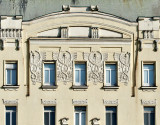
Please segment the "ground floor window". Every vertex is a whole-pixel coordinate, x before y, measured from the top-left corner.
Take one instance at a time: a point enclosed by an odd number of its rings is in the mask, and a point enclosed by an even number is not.
[[[84,106],[76,106],[75,109],[75,125],[86,125],[86,107]]]
[[[6,106],[6,125],[16,125],[16,107],[14,106]]]
[[[144,125],[155,125],[155,108],[153,107],[144,107]]]
[[[117,125],[117,107],[106,107],[106,125]]]
[[[55,107],[51,106],[47,107],[49,106],[45,106],[44,109],[44,125],[55,125]]]

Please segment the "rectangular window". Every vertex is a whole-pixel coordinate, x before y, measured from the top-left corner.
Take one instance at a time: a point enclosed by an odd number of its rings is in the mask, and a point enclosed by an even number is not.
[[[6,125],[16,125],[16,107],[11,106],[13,107],[9,106],[7,106],[6,109]]]
[[[117,86],[117,71],[116,64],[106,64],[105,67],[106,81],[106,86]]]
[[[86,107],[84,106],[76,106],[75,109],[75,124],[73,125],[86,125]]]
[[[155,108],[153,107],[144,107],[144,125],[155,125]]]
[[[117,107],[106,107],[106,125],[117,125]]]
[[[44,85],[55,85],[55,64],[53,63],[45,63],[44,66]]]
[[[16,85],[17,83],[17,64],[15,63],[7,63],[9,64],[5,64],[6,72],[6,85]]]
[[[55,107],[54,106],[50,106],[50,107],[45,106],[44,109],[44,125],[55,125]]]
[[[143,67],[143,86],[155,86],[155,79],[154,81],[155,77],[154,66],[154,64],[144,64]]]
[[[86,64],[84,63],[80,64],[75,64],[75,85],[80,86],[84,86],[86,83]]]

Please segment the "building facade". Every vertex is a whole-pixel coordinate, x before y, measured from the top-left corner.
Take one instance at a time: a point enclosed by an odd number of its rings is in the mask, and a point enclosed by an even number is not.
[[[0,124],[5,125],[160,125],[160,120],[159,116],[160,112],[160,102],[159,98],[160,90],[159,84],[160,80],[159,73],[160,65],[159,46],[160,31],[159,24],[159,17],[139,17],[136,22],[131,22],[116,16],[99,12],[97,6],[81,7],[77,7],[63,6],[61,12],[53,13],[28,21],[22,21],[22,16],[1,16],[1,22],[0,61],[0,78],[1,84],[0,95]]]

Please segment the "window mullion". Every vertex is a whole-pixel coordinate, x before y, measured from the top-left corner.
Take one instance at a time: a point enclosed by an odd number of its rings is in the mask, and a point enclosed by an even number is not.
[[[149,72],[150,70],[148,68],[148,87],[150,82],[149,81],[149,74],[150,76]]]
[[[111,81],[111,68],[110,71],[110,87],[112,82]]]
[[[81,125],[81,113],[79,111],[79,125]]]
[[[79,83],[81,86],[81,72],[82,70],[80,68],[79,73]]]
[[[49,80],[48,80],[50,84],[50,69],[48,70],[49,74]]]
[[[12,112],[10,112],[10,125],[12,125]]]
[[[11,85],[12,83],[12,70],[10,70],[10,81],[9,81]]]
[[[51,112],[49,112],[49,125],[52,124],[50,122],[50,118]]]

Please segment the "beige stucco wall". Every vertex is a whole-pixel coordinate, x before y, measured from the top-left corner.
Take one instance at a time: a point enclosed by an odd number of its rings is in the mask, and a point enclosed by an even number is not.
[[[52,101],[56,100],[56,104],[50,104],[56,107],[56,125],[60,124],[60,119],[65,117],[69,118],[69,125],[74,125],[74,106],[78,106],[72,103],[72,100],[87,100],[87,104],[78,104],[81,106],[87,106],[87,125],[91,124],[90,120],[96,117],[100,119],[100,125],[105,125],[105,106],[117,106],[117,121],[118,125],[143,125],[143,107],[146,106],[141,103],[141,100],[151,101],[156,99],[156,104],[149,104],[149,106],[156,106],[156,125],[160,124],[159,111],[159,82],[160,80],[158,75],[159,69],[159,62],[160,58],[158,55],[159,51],[153,51],[154,47],[153,41],[156,40],[153,38],[148,40],[144,40],[142,35],[138,37],[139,32],[143,32],[138,30],[138,23],[132,23],[107,15],[98,12],[68,13],[63,12],[61,13],[47,15],[41,18],[28,22],[22,22],[22,37],[20,41],[20,50],[16,50],[14,46],[5,46],[8,41],[15,41],[14,37],[11,39],[5,38],[4,43],[4,50],[0,50],[0,73],[1,71],[0,79],[2,88],[0,90],[0,111],[0,124],[5,125],[5,105],[10,105],[3,103],[3,100],[14,100],[18,99],[18,104],[10,104],[11,106],[17,105],[17,125],[43,125],[44,121],[43,117],[44,111],[44,104],[42,104],[41,100]],[[119,81],[118,82],[119,89],[103,89],[104,83],[95,83],[87,81],[88,90],[75,90],[71,88],[74,82],[67,82],[65,85],[63,82],[57,81],[58,88],[49,90],[42,89],[43,82],[36,82],[34,85],[31,79],[30,58],[31,60],[30,53],[36,51],[46,53],[46,60],[53,60],[52,53],[58,53],[61,51],[67,51],[71,53],[77,53],[77,59],[74,61],[87,61],[83,59],[83,53],[89,53],[93,51],[97,51],[108,54],[108,59],[102,63],[104,64],[110,62],[119,62],[113,58],[115,53],[130,53],[130,62],[129,81],[125,84]],[[104,29],[122,34],[122,38],[100,38],[96,39],[90,38],[51,38],[47,37],[43,38],[36,35],[39,33],[45,31],[62,27],[74,27],[97,27],[100,29]],[[141,89],[142,81],[142,61],[156,62],[156,83],[157,89]],[[7,90],[3,88],[5,77],[4,71],[5,69],[5,61],[18,61],[18,82],[19,88]],[[142,51],[139,51],[138,39],[140,38],[143,40]],[[118,104],[104,104],[103,101],[114,101],[118,99]],[[149,46],[145,46],[146,42],[151,44]],[[159,33],[155,38],[159,38]],[[74,64],[73,66],[73,72],[74,70]]]

